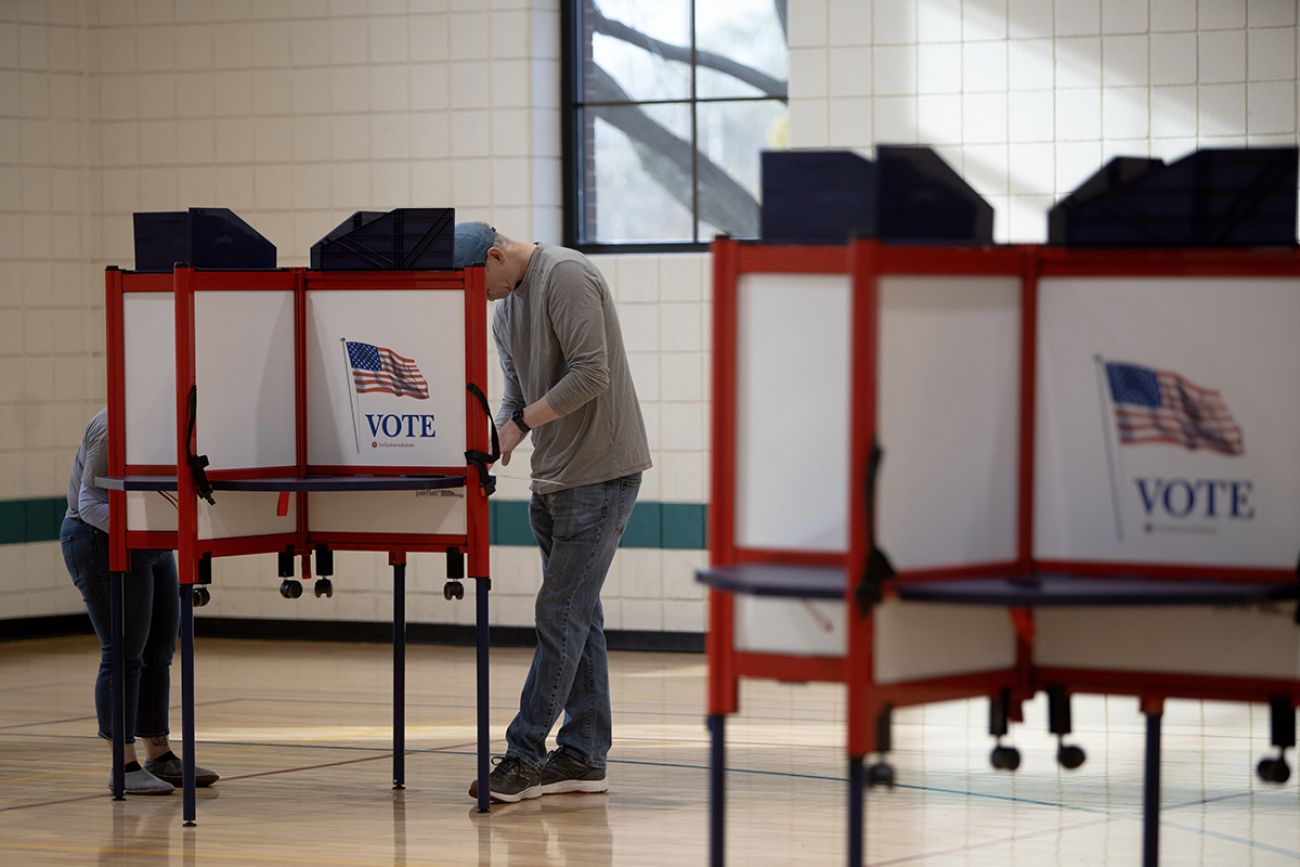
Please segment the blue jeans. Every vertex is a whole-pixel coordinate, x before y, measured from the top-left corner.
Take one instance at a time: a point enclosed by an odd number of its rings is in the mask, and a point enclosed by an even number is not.
[[[132,550],[131,570],[124,575],[123,614],[125,689],[125,742],[132,743],[136,737],[158,737],[169,733],[169,669],[179,629],[180,608],[177,569],[171,552],[163,550]],[[109,535],[76,518],[67,517],[62,523],[60,539],[66,566],[81,594],[101,647],[101,660],[94,691],[99,737],[111,738],[111,704]]]
[[[604,767],[612,739],[607,653],[599,594],[640,490],[641,472],[626,477],[542,495],[533,494],[530,505],[530,524],[542,554],[543,582],[535,603],[537,645],[521,696],[519,711],[506,732],[508,754],[536,768],[547,759],[546,738],[562,709],[566,718],[557,735],[557,744],[584,758],[591,766]]]

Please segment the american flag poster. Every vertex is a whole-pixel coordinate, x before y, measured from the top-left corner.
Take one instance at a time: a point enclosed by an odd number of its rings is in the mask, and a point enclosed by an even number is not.
[[[307,347],[307,445],[309,465],[329,467],[459,467],[464,461],[467,421],[465,300],[462,293],[444,290],[331,288],[310,292],[306,321]]]
[[[1294,577],[1300,520],[1300,391],[1293,382],[1300,367],[1300,341],[1295,341],[1295,326],[1300,320],[1300,277],[1277,279],[1250,276],[1130,275],[1108,274],[1045,277],[1040,281],[1035,354],[1033,552],[1039,561],[1200,568],[1282,568]],[[1071,252],[1066,258],[1091,262],[1091,254]],[[1134,254],[1143,267],[1153,263]]]
[[[386,392],[400,397],[407,396],[422,400],[429,397],[428,384],[414,359],[403,356],[386,347],[363,342],[346,341],[346,347],[356,393]]]
[[[1174,372],[1129,363],[1106,362],[1105,369],[1120,443],[1125,445],[1150,443],[1178,445],[1190,450],[1206,449],[1225,455],[1243,455],[1244,451],[1242,432],[1219,391],[1203,387]]]

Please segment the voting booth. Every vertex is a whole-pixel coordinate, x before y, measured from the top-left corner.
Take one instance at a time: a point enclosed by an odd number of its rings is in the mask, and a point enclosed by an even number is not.
[[[1272,742],[1283,751],[1293,745],[1300,676],[1296,558],[1300,545],[1300,396],[1287,384],[1300,362],[1289,324],[1300,320],[1300,259],[1294,251],[1117,253],[1026,248],[916,248],[860,240],[836,247],[788,247],[715,241],[714,407],[710,566],[699,575],[710,586],[709,709],[713,740],[714,863],[722,863],[724,716],[737,710],[742,677],[844,683],[847,687],[851,862],[861,863],[861,802],[866,784],[893,782],[889,730],[894,707],[987,695],[992,736],[1006,734],[1026,698],[1045,690],[1061,766],[1078,767],[1085,747],[1070,742],[1070,693],[1134,694],[1148,723],[1147,846],[1153,861],[1159,805],[1159,722],[1165,697],[1263,702],[1271,706]],[[1282,753],[1260,761],[1260,779],[1281,783],[1289,773]],[[995,769],[1015,770],[1020,755],[999,741],[990,756]]]
[[[1021,756],[1002,741],[1027,698],[1045,691],[1062,768],[1079,767],[1087,746],[1069,740],[1071,693],[1135,695],[1147,723],[1143,856],[1152,865],[1158,854],[1160,719],[1166,697],[1268,703],[1276,754],[1263,757],[1256,772],[1267,782],[1285,782],[1300,696],[1300,573],[1300,394],[1292,383],[1300,355],[1293,333],[1300,316],[1300,257],[1295,248],[1227,250],[1134,250],[899,244],[861,237],[824,245],[715,240],[713,414],[709,567],[698,574],[709,590],[709,722],[712,735],[710,863],[723,864],[725,833],[725,718],[737,710],[741,677],[840,683],[846,685],[850,864],[862,864],[865,788],[895,781],[888,759],[892,710],[902,706],[968,697],[989,697],[993,768],[1015,771]]]
[[[204,605],[212,591],[212,558],[250,554],[276,555],[282,596],[296,598],[315,574],[315,594],[331,596],[334,551],[386,551],[394,580],[394,787],[404,787],[405,568],[409,552],[433,552],[447,555],[446,598],[461,598],[466,575],[477,585],[480,810],[487,810],[487,636],[489,464],[496,459],[495,435],[486,399],[486,299],[482,269],[406,271],[206,270],[179,263],[167,273],[142,273],[109,268],[106,274],[109,466],[103,486],[110,489],[110,568],[118,588],[133,548],[176,549],[182,595],[182,695],[186,823],[194,822],[193,739],[194,730],[193,605]],[[114,591],[115,627],[120,628],[120,589]],[[114,736],[119,739],[123,725],[115,715]]]
[[[740,677],[844,683],[847,688],[851,859],[861,863],[861,808],[868,775],[889,783],[887,764],[864,768],[862,757],[887,748],[889,714],[897,706],[998,693],[1017,684],[1017,634],[1004,609],[906,602],[891,591],[899,580],[1004,574],[1017,568],[1021,551],[1018,515],[1022,371],[1021,312],[1026,292],[1026,259],[1019,249],[890,247],[867,239],[834,246],[781,246],[720,240],[714,243],[714,406],[709,568],[700,575],[710,587],[709,710],[713,735],[712,862],[722,863],[724,715],[737,711]],[[883,460],[873,460],[872,443],[883,444]]]

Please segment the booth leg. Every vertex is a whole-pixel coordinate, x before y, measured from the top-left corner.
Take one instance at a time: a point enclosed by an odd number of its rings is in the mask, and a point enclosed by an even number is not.
[[[405,668],[406,634],[405,599],[406,569],[405,563],[393,562],[394,588],[393,641],[393,789],[404,789],[405,715]]]
[[[124,573],[114,570],[110,575],[110,641],[112,752],[112,791],[114,800],[124,800],[125,776],[123,755],[125,742],[124,606],[123,593]]]
[[[864,860],[865,829],[864,825],[866,782],[864,770],[864,757],[852,755],[849,759],[849,805],[848,826],[849,830],[848,851],[848,864],[852,867],[862,867]]]
[[[1047,688],[1048,702],[1049,731],[1058,738],[1057,762],[1065,769],[1074,769],[1082,765],[1086,759],[1086,755],[1081,747],[1064,743],[1064,737],[1072,732],[1072,719],[1069,693],[1063,685],[1052,685]]]
[[[886,704],[880,709],[876,722],[877,730],[875,748],[880,760],[866,767],[866,786],[884,785],[892,789],[895,783],[895,770],[888,762],[888,754],[892,749],[892,704]]]
[[[485,577],[475,581],[476,617],[477,689],[476,695],[477,727],[477,807],[479,812],[488,812],[490,808],[489,773],[489,713],[490,703],[489,680],[489,640],[488,595],[490,591],[490,578]]]
[[[709,780],[709,867],[723,867],[725,859],[725,821],[726,813],[725,790],[725,724],[726,716],[722,714],[711,714],[708,718],[708,726],[711,734]]]
[[[1296,725],[1295,710],[1289,696],[1281,695],[1270,698],[1270,724],[1271,744],[1279,749],[1276,757],[1266,757],[1260,760],[1257,766],[1257,775],[1261,781],[1274,784],[1284,784],[1290,777],[1290,768],[1286,760],[1286,750],[1296,745]]]
[[[196,824],[195,765],[194,621],[192,597],[193,585],[180,584],[181,602],[180,642],[181,648],[182,723],[182,771],[183,823],[185,827],[192,827]]]
[[[1161,806],[1161,734],[1162,708],[1159,702],[1150,707],[1144,702],[1143,711],[1146,716],[1146,736],[1143,829],[1143,867],[1156,867],[1158,863],[1160,810]]]
[[[990,761],[993,768],[1001,770],[1016,771],[1021,761],[1019,751],[1014,747],[1002,745],[1001,738],[1007,735],[1013,706],[1014,706],[1010,688],[1004,688],[990,698],[990,711],[989,732],[995,739],[995,744],[990,756]]]

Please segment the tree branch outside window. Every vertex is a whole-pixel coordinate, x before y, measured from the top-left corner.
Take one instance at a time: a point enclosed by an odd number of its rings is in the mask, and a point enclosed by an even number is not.
[[[787,137],[786,0],[733,0],[726,4],[663,0],[654,5],[624,0],[571,0],[566,30],[566,68],[572,72],[566,97],[566,241],[587,247],[611,244],[702,243],[719,231],[739,237],[753,237],[758,231],[758,153],[784,147]]]

